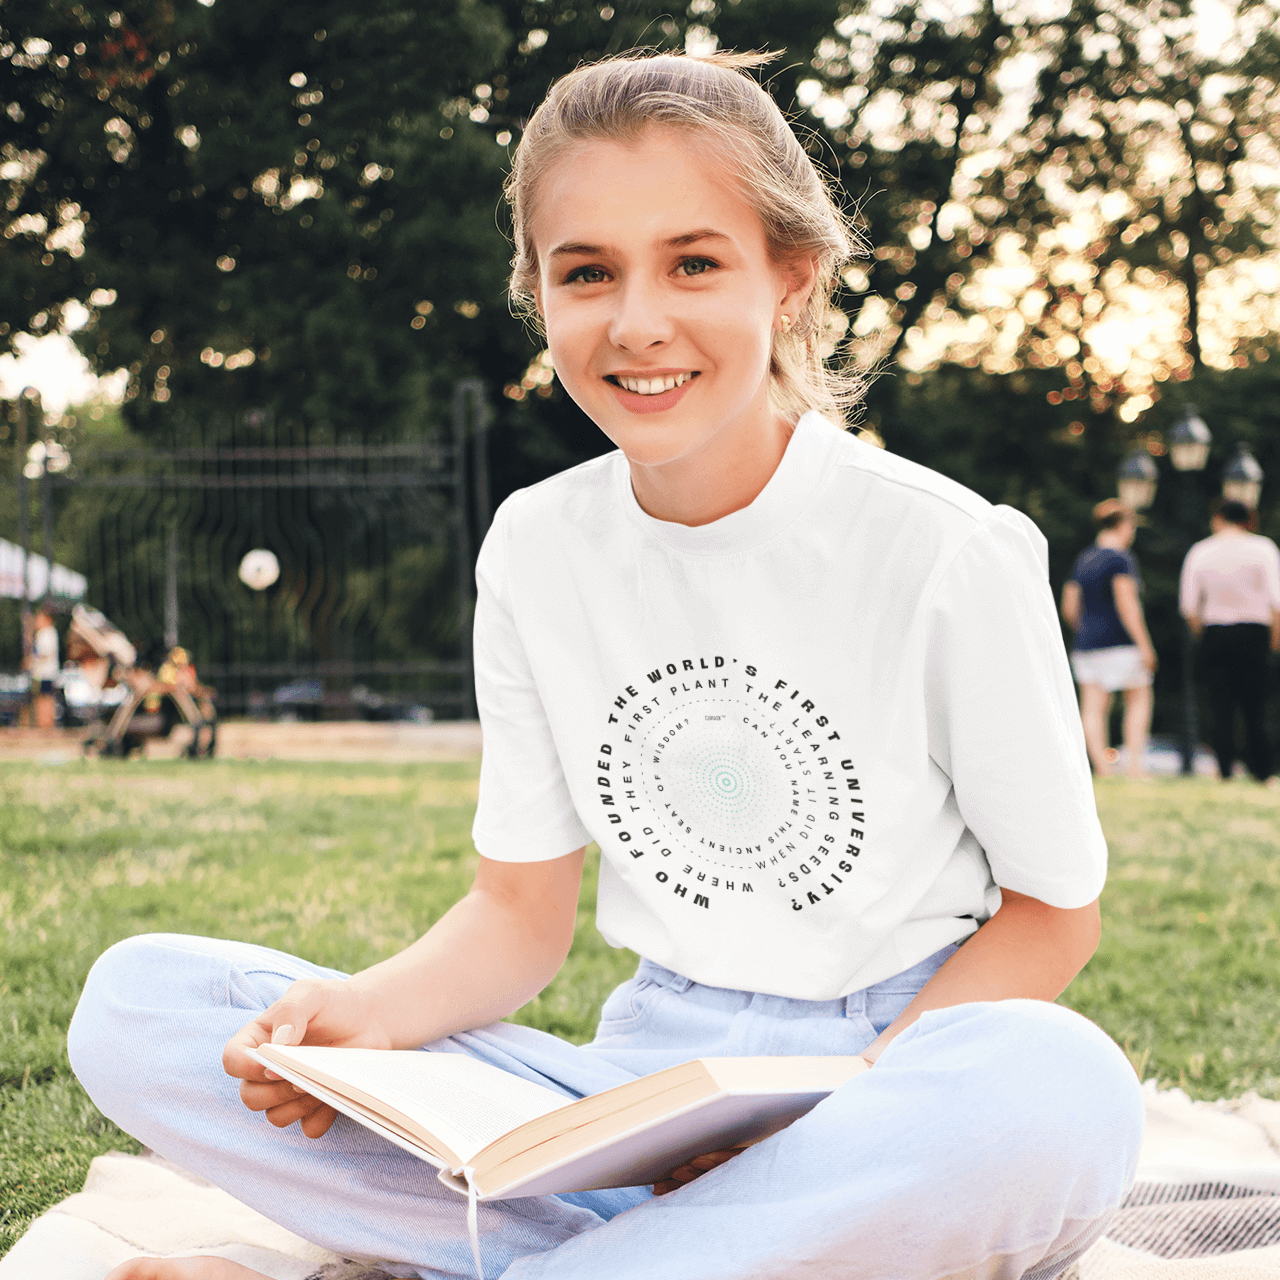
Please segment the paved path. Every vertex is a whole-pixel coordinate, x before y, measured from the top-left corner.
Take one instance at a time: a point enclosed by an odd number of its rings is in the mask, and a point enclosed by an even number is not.
[[[227,721],[218,727],[218,756],[235,759],[275,759],[305,761],[406,763],[468,759],[479,754],[481,743],[480,726],[476,721],[451,721],[428,724],[409,722],[377,722],[261,723],[249,721]],[[31,760],[50,764],[67,762],[80,758],[85,731],[0,728],[0,760]],[[146,743],[147,758],[175,758],[189,739],[189,731],[180,726],[168,740],[152,739]]]

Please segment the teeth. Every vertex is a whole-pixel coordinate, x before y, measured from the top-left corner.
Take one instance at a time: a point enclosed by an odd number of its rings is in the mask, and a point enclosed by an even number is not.
[[[646,395],[657,395],[680,386],[691,379],[693,373],[681,373],[662,377],[650,378],[618,377],[617,380],[624,389],[637,394]]]

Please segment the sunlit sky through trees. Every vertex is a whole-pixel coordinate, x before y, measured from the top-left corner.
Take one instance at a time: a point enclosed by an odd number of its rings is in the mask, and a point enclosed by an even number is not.
[[[897,247],[882,241],[875,260],[847,272],[849,332],[831,334],[869,364],[889,356],[913,376],[947,361],[1003,374],[1024,367],[1062,368],[1084,396],[1130,423],[1154,403],[1161,382],[1191,375],[1196,341],[1204,364],[1221,369],[1265,358],[1280,326],[1280,256],[1275,241],[1280,107],[1273,77],[1252,75],[1261,40],[1280,23],[1280,0],[1198,0],[1183,17],[1172,4],[1159,27],[1145,19],[1149,5],[1011,0],[992,11],[959,0],[872,0],[841,21],[815,52],[813,77],[800,82],[798,98],[850,191],[872,202],[899,156],[922,155],[946,171],[945,190],[903,209],[911,224]],[[126,387],[123,372],[96,379],[67,335],[90,318],[85,306],[68,305],[56,333],[15,337],[16,355],[0,355],[0,392],[9,397],[34,384],[52,413],[96,395],[118,401]],[[317,179],[282,180],[273,169],[253,183],[257,198],[289,208],[317,198],[323,189]],[[915,265],[933,248],[969,261],[934,287],[914,283]],[[45,235],[51,252],[76,253],[84,225],[70,204],[60,227],[17,227]],[[994,24],[996,54],[967,80],[955,52],[971,34],[989,36]],[[709,0],[694,0],[684,41],[691,53],[713,49],[716,39],[697,17],[716,8]],[[536,356],[523,381],[507,384],[514,399],[549,380],[545,360]],[[253,353],[208,349],[200,360],[230,368]],[[0,179],[16,177],[29,155],[0,156]],[[486,119],[486,86],[478,86],[470,119]],[[124,150],[131,145],[129,125],[119,120],[111,142]],[[1188,288],[1198,290],[1194,339],[1188,328]],[[82,301],[101,311],[113,301],[100,289]],[[202,140],[190,125],[178,140],[193,152]],[[24,55],[37,59],[49,50],[33,38]],[[547,32],[531,29],[524,43],[537,48]],[[890,268],[903,278],[896,288],[885,287]],[[869,181],[860,193],[856,179],[863,164]]]
[[[895,295],[882,289],[863,306],[853,326],[869,360],[892,351],[909,372],[953,361],[1004,374],[1026,366],[1065,367],[1096,402],[1113,404],[1129,423],[1152,404],[1160,381],[1190,377],[1195,349],[1189,329],[1187,275],[1193,275],[1200,359],[1221,370],[1268,358],[1271,338],[1280,326],[1280,266],[1274,233],[1280,166],[1280,111],[1273,71],[1258,54],[1280,17],[1275,3],[1236,6],[1201,0],[1184,17],[1171,10],[1158,26],[1138,6],[1040,3],[1024,0],[998,7],[996,19],[973,5],[876,1],[842,22],[818,51],[817,76],[800,84],[801,100],[851,152],[844,162],[882,172],[887,158],[914,148],[953,159],[955,172],[940,207],[925,200],[907,234],[910,251],[923,254],[936,239],[956,242],[961,257],[985,242],[984,263],[931,298],[904,335]],[[955,35],[1003,22],[997,62],[958,68],[986,82],[947,84],[947,68],[923,28],[932,21]],[[1252,244],[1225,245],[1246,222],[1258,236]],[[868,272],[855,267],[849,281],[855,292],[869,286]],[[900,304],[916,297],[907,281],[895,292]],[[965,98],[978,100],[961,121]],[[938,77],[921,85],[921,69]]]

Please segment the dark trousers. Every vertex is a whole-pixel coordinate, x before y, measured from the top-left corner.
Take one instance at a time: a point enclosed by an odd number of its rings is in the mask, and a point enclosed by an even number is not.
[[[1269,649],[1269,628],[1264,624],[1241,623],[1228,625],[1209,625],[1204,628],[1201,646],[1201,662],[1206,681],[1213,722],[1212,743],[1223,779],[1231,777],[1235,761],[1235,711],[1240,707],[1246,727],[1245,762],[1251,774],[1261,782],[1273,773],[1271,748],[1266,726]]]

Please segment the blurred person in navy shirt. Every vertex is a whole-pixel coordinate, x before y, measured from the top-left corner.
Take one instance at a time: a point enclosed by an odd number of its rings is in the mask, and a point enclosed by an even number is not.
[[[1071,660],[1080,691],[1082,724],[1090,759],[1098,776],[1111,773],[1113,757],[1109,745],[1109,717],[1113,693],[1122,692],[1124,699],[1123,739],[1126,750],[1126,771],[1130,777],[1145,777],[1144,762],[1152,711],[1152,678],[1158,663],[1145,623],[1140,597],[1141,581],[1130,551],[1139,521],[1135,512],[1116,499],[1108,499],[1096,505],[1093,511],[1097,540],[1080,554],[1062,592],[1062,615],[1076,634]]]

